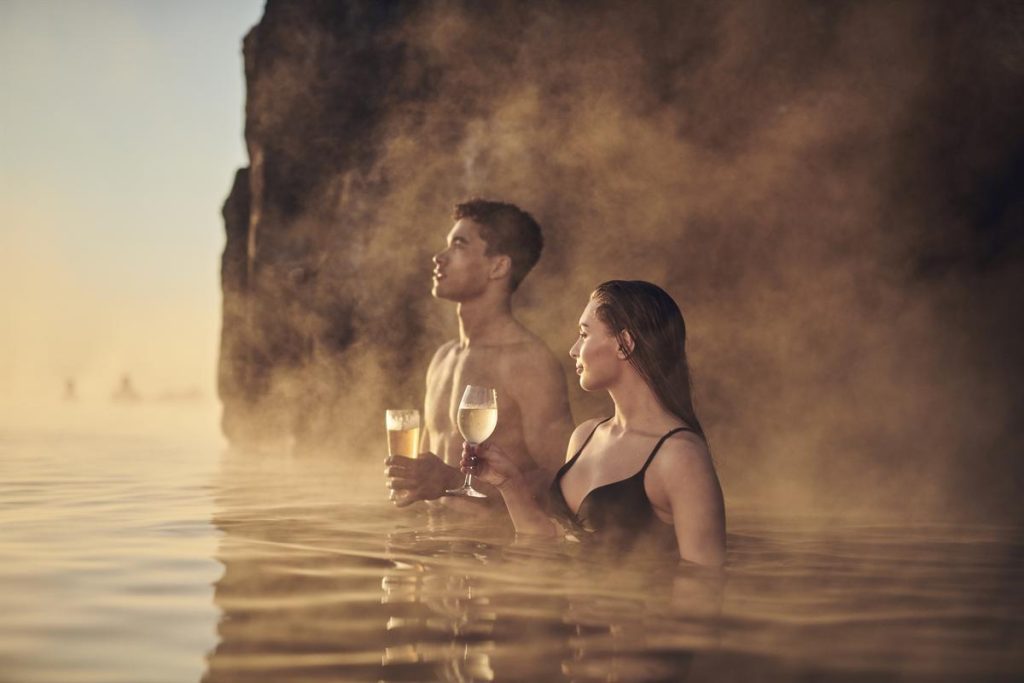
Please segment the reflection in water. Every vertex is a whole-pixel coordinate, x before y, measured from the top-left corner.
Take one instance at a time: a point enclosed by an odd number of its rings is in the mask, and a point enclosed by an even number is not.
[[[649,635],[665,629],[653,604],[672,605],[670,576],[639,582],[640,574],[613,572],[547,548],[441,542],[429,554],[438,563],[409,560],[425,550],[424,539],[400,533],[389,537],[388,552],[395,562],[395,571],[386,575],[382,583],[384,603],[402,605],[401,616],[391,615],[387,626],[394,644],[385,651],[384,665],[434,662],[433,679],[449,681],[531,680],[681,680],[692,656],[685,650],[652,651]],[[662,609],[661,620],[671,618],[671,611]]]
[[[297,462],[290,466],[232,456],[227,463],[217,499],[216,526],[224,533],[217,556],[226,569],[215,587],[215,604],[221,609],[220,642],[211,655],[205,681],[254,680],[431,680],[456,681],[528,680],[617,681],[682,680],[693,657],[688,647],[664,639],[687,636],[707,646],[712,643],[717,586],[697,576],[681,575],[674,565],[617,566],[592,560],[579,544],[560,546],[516,542],[505,519],[465,519],[444,510],[397,511],[385,503],[382,489],[373,497],[341,503],[341,491],[352,491],[350,471],[339,477],[330,463]]]
[[[1020,647],[1020,539],[990,528],[848,526],[839,530],[798,520],[734,519],[727,575],[708,574],[642,558],[602,558],[580,543],[552,544],[515,540],[506,521],[424,509],[399,511],[387,504],[378,466],[363,474],[334,462],[236,455],[226,457],[216,489],[215,525],[221,532],[217,559],[225,566],[213,599],[221,614],[218,644],[209,655],[205,681],[570,681],[791,680],[799,677],[826,680],[1010,680],[1021,670]]]
[[[104,403],[97,413],[88,403],[60,404],[73,427],[0,430],[0,681],[139,683],[146,681],[624,681],[680,680],[703,681],[1018,681],[1024,674],[1024,545],[1020,528],[930,524],[882,525],[732,512],[727,581],[630,558],[601,559],[580,545],[515,543],[506,524],[465,516],[393,509],[387,504],[379,465],[361,473],[339,463],[244,454],[217,459],[217,444],[188,434],[197,417],[193,406],[139,404],[126,424],[123,411]]]

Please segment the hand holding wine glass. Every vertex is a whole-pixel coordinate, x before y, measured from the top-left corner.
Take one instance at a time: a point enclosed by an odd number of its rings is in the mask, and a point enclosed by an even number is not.
[[[496,389],[473,385],[467,385],[460,404],[457,421],[458,427],[471,451],[477,446],[491,436],[497,424],[497,406]],[[456,495],[472,497],[487,497],[472,487],[472,475],[468,473],[462,487],[446,491],[450,495]]]
[[[460,462],[460,468],[463,473],[472,474],[475,479],[485,482],[499,489],[511,481],[521,479],[522,474],[515,462],[496,444],[483,443],[472,449],[467,443],[464,447],[462,458]]]

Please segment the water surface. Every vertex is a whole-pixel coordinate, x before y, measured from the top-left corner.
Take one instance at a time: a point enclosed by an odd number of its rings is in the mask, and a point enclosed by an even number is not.
[[[92,409],[61,407],[52,418],[0,429],[0,681],[677,681],[682,680],[1011,681],[1024,675],[1022,534],[1008,527],[892,523],[771,516],[755,509],[731,511],[728,561],[724,576],[708,575],[635,558],[596,559],[584,546],[516,541],[506,524],[422,509],[394,510],[384,499],[380,465],[354,467],[340,453],[334,458],[229,452],[217,437],[209,406],[137,406]]]

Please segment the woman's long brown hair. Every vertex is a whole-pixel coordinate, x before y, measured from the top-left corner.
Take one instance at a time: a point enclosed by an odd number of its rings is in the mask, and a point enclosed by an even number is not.
[[[670,295],[656,285],[643,281],[612,280],[600,284],[590,296],[597,304],[596,315],[612,332],[632,365],[652,389],[664,407],[679,418],[706,441],[706,437],[693,407],[691,379],[685,350],[686,332],[685,323],[680,309]],[[629,350],[624,334],[627,330],[634,343],[633,349]]]

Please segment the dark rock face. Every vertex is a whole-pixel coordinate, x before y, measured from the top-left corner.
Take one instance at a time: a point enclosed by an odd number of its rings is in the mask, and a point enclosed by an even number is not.
[[[352,362],[358,320],[373,313],[358,306],[359,276],[380,280],[388,271],[364,272],[359,243],[372,228],[373,211],[359,212],[341,194],[358,190],[339,186],[339,180],[363,175],[372,167],[375,142],[386,101],[389,63],[395,62],[394,49],[375,45],[375,34],[386,31],[397,15],[381,3],[268,3],[264,18],[245,41],[246,78],[249,85],[246,133],[252,167],[240,174],[224,209],[228,238],[224,259],[225,320],[222,347],[220,387],[225,409],[223,426],[230,439],[241,442],[289,439],[312,442],[347,433],[336,421],[346,406],[362,407],[361,395],[346,401],[361,373],[343,372]],[[406,314],[398,291],[377,309],[391,318],[382,322],[405,340],[414,337],[419,325]],[[408,369],[417,355],[380,348],[372,355],[391,359],[396,373]],[[390,388],[400,394],[416,384],[405,379]],[[363,340],[375,336],[371,327],[361,327]],[[350,409],[342,414],[366,416],[365,411]],[[373,189],[362,192],[362,202],[373,197]]]
[[[249,190],[249,169],[237,171],[231,191],[222,211],[225,224],[226,242],[221,264],[222,306],[222,333],[218,369],[218,391],[225,408],[222,427],[228,439],[236,439],[245,435],[246,425],[242,420],[239,402],[249,396],[256,397],[261,391],[256,383],[257,371],[252,361],[255,350],[252,346],[247,315],[249,304],[248,288],[250,260],[248,254],[248,234],[251,197]]]
[[[698,404],[730,492],[809,505],[957,507],[968,512],[991,512],[1011,498],[1022,468],[1008,460],[1024,439],[1013,418],[1023,406],[1019,350],[1024,160],[1024,14],[1017,3],[653,2],[280,2],[268,1],[263,19],[245,40],[249,169],[239,173],[225,208],[224,319],[220,375],[225,431],[233,441],[295,439],[358,455],[353,440],[377,454],[382,408],[421,403],[423,373],[434,346],[455,333],[451,307],[429,299],[430,255],[443,243],[452,202],[476,194],[517,202],[536,216],[546,230],[546,252],[516,298],[520,315],[561,354],[571,344],[575,320],[594,284],[616,277],[655,280],[676,297],[687,317]],[[577,420],[608,409],[604,398],[573,391]]]

